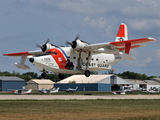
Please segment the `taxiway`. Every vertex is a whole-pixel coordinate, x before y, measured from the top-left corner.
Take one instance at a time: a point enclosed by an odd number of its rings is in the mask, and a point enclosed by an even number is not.
[[[55,99],[64,100],[74,100],[72,99],[81,100],[97,99],[160,99],[160,95],[0,95],[0,100],[21,100],[21,99],[25,100],[23,99],[28,100],[57,100]]]

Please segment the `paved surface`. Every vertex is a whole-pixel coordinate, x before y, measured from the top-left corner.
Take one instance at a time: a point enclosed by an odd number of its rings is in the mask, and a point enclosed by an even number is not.
[[[80,100],[95,99],[160,99],[160,95],[96,95],[98,96],[94,95],[0,95],[0,100],[11,100],[26,99],[41,100],[49,100],[62,99],[66,100],[75,99]]]

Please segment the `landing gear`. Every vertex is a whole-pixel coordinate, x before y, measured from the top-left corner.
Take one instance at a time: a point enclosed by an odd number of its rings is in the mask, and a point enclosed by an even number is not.
[[[42,73],[41,76],[43,78],[44,78],[48,75],[46,73]]]
[[[87,64],[85,72],[85,76],[88,77],[90,76],[90,71],[88,70],[89,68],[89,61],[91,57],[91,52],[89,50],[88,57]]]
[[[81,70],[82,68],[82,63],[83,61],[81,57],[81,52],[79,52],[79,58],[77,60],[77,65],[76,69]]]
[[[89,70],[85,70],[85,76],[88,77],[90,76],[90,71]]]
[[[60,79],[64,79],[64,74],[60,74],[59,72],[58,76]]]

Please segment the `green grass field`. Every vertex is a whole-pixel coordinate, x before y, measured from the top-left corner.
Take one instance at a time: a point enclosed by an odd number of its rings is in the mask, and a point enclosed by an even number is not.
[[[160,118],[160,100],[4,100],[6,101],[1,100],[0,103],[0,120],[159,120]]]

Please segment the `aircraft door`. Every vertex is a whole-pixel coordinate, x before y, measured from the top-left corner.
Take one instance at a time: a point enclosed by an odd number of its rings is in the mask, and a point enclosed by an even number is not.
[[[98,61],[98,64],[101,64],[105,63],[104,59],[102,55],[100,57],[100,54],[96,60]]]

